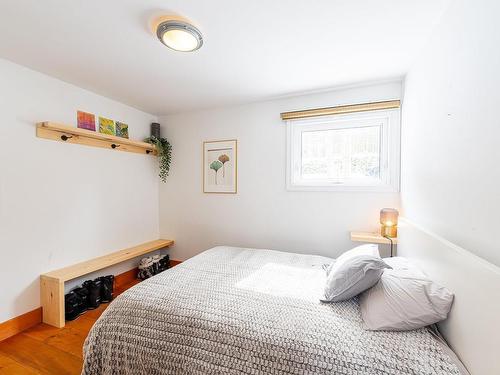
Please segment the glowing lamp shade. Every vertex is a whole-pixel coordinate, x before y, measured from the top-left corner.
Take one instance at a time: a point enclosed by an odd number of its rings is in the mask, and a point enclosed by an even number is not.
[[[397,237],[397,228],[399,212],[395,209],[391,208],[383,208],[380,212],[381,235],[385,237],[385,236],[393,238]]]
[[[159,24],[157,28],[157,36],[162,43],[171,49],[183,52],[190,52],[199,49],[203,43],[203,39],[201,33],[197,28],[186,22],[177,20],[167,20]]]

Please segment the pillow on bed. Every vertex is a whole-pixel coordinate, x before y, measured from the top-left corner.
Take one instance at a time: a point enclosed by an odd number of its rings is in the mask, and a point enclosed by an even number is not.
[[[426,277],[425,273],[421,270],[420,270],[416,264],[409,259],[404,257],[389,257],[387,258],[383,258],[384,262],[389,265],[390,265],[392,269],[399,270],[410,270],[414,273],[423,276],[421,277]]]
[[[372,244],[366,244],[364,245],[358,246],[350,250],[345,252],[337,258],[334,262],[330,264],[326,270],[327,276],[329,275],[331,271],[334,266],[339,266],[348,260],[354,257],[362,255],[370,255],[375,257],[380,258],[379,250],[378,249],[378,245]]]
[[[421,271],[413,269],[392,269],[385,271],[376,285],[363,293],[360,297],[360,308],[365,327],[369,330],[387,330],[400,331],[417,329],[446,319],[451,307],[454,295],[446,289],[426,277]]]
[[[345,260],[340,263],[336,261],[327,278],[323,302],[337,302],[350,299],[376,284],[379,280],[385,268],[391,268],[383,260],[372,255],[359,255]]]

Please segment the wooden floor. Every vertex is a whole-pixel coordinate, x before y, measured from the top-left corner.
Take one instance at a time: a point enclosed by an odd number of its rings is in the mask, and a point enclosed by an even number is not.
[[[67,322],[65,327],[60,329],[42,323],[8,339],[0,342],[0,375],[9,374],[80,374],[82,366],[82,349],[84,341],[93,324],[109,304],[103,304],[98,308],[87,312],[72,322]],[[124,286],[115,292],[116,296],[139,281],[134,282]]]

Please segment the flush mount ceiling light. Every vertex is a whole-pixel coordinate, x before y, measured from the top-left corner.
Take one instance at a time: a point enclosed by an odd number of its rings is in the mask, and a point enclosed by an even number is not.
[[[201,32],[191,24],[185,20],[180,19],[168,18],[163,17],[156,24],[156,34],[159,40],[170,49],[183,52],[191,52],[200,48],[203,43],[203,38]]]

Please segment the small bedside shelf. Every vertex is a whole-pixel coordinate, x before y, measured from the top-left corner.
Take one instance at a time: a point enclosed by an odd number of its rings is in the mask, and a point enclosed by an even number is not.
[[[358,242],[376,243],[381,244],[391,244],[390,240],[386,238],[381,236],[380,233],[368,232],[350,232],[351,241]],[[398,243],[398,239],[396,238],[392,238],[393,245]]]
[[[36,133],[37,137],[68,143],[73,143],[96,147],[106,148],[112,150],[137,153],[143,154],[156,155],[156,150],[154,146],[148,143],[140,141],[136,141],[112,135],[109,135],[97,132],[51,122],[41,122],[37,124]]]

